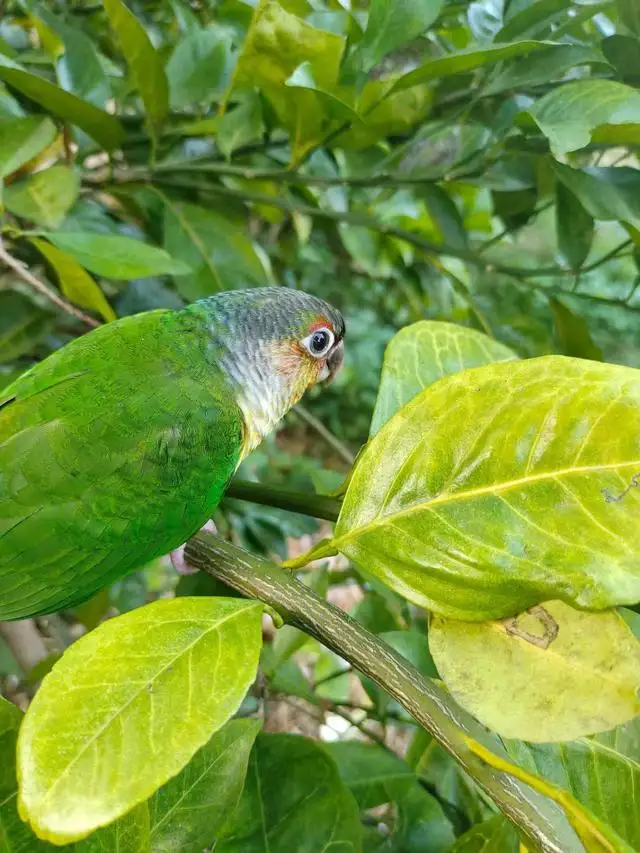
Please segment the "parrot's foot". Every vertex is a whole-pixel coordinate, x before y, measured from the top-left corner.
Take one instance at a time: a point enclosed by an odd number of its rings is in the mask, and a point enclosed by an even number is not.
[[[186,543],[178,548],[170,552],[169,556],[174,569],[181,575],[189,575],[199,571],[185,561],[185,551]],[[213,521],[209,520],[201,529],[201,531],[217,533],[217,529]]]

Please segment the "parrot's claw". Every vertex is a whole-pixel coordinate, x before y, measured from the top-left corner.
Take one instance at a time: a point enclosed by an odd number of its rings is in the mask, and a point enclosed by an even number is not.
[[[169,556],[174,569],[181,575],[191,575],[199,570],[185,561],[185,551],[186,543],[170,552]],[[213,521],[209,520],[200,530],[217,534],[217,529]]]

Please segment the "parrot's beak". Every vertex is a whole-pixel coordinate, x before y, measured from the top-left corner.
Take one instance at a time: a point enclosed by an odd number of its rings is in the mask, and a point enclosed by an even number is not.
[[[332,381],[340,370],[342,366],[344,358],[344,346],[341,340],[338,345],[332,351],[327,359],[326,364],[327,374],[324,380],[328,383]]]

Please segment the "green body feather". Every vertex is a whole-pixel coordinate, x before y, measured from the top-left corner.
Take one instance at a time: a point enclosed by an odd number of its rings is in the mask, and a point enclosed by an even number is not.
[[[206,522],[242,456],[243,419],[222,371],[206,356],[210,337],[199,313],[158,311],[119,320],[71,343],[22,377],[0,395],[0,619],[21,618],[74,605],[126,572],[176,548]]]

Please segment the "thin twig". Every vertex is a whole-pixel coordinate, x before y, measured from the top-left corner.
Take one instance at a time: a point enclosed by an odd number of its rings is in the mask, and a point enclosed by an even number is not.
[[[5,248],[0,236],[0,261],[15,272],[22,280],[66,313],[73,316],[92,328],[100,327],[100,322],[77,308],[61,296],[54,290],[30,272],[26,265],[11,255]]]
[[[343,442],[339,439],[318,420],[305,406],[299,404],[291,411],[301,420],[313,429],[340,457],[347,465],[352,466],[355,460],[355,456]]]

